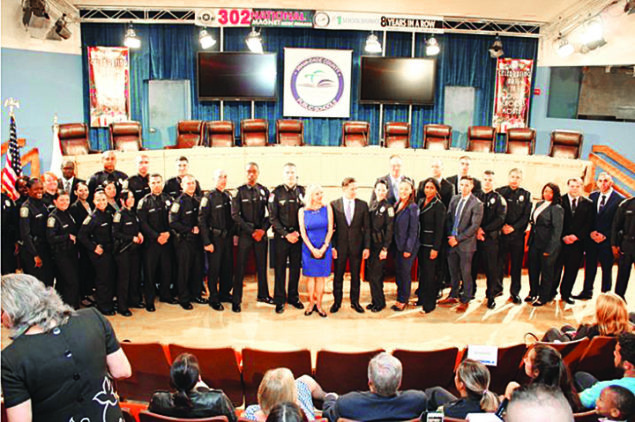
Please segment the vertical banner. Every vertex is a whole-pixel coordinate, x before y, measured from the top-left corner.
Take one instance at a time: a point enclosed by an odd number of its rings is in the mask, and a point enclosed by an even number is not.
[[[496,82],[496,88],[494,104],[493,125],[499,133],[506,133],[508,128],[522,128],[527,127],[529,109],[531,92],[531,80],[532,76],[533,60],[525,59],[514,59],[504,58],[497,61]]]
[[[350,117],[351,72],[352,64],[352,50],[307,49],[293,48],[284,48],[284,83],[283,112],[284,116],[297,117],[329,117],[346,118]]]
[[[129,51],[128,47],[88,47],[89,77],[90,105],[90,127],[107,127],[110,123],[130,120],[130,98]]]

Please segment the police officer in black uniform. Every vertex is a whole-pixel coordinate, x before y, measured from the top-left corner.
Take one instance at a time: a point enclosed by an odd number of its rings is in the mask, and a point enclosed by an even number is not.
[[[224,308],[221,302],[231,302],[231,297],[233,265],[233,243],[234,223],[231,216],[231,195],[225,190],[227,182],[227,172],[219,169],[214,172],[215,188],[205,195],[201,201],[198,218],[198,225],[200,230],[202,242],[208,259],[208,275],[209,305],[214,309],[221,312]]]
[[[95,269],[96,279],[95,278],[96,291],[95,295],[97,307],[102,314],[111,316],[115,314],[113,301],[114,291],[115,265],[113,257],[112,222],[112,216],[106,211],[107,203],[106,194],[101,190],[97,190],[94,195],[95,210],[85,219],[80,228],[78,235],[80,242],[91,252],[90,258]]]
[[[302,257],[302,241],[299,230],[298,213],[304,199],[305,187],[297,185],[297,176],[295,163],[286,163],[283,168],[284,183],[276,187],[271,194],[269,200],[269,207],[270,221],[274,231],[275,247],[275,276],[274,299],[277,313],[283,313],[285,302],[298,309],[303,309],[304,305],[300,302],[298,290]],[[288,295],[286,291],[286,275],[287,261],[289,269]]]
[[[376,181],[374,189],[375,201],[369,210],[370,216],[370,254],[367,266],[372,300],[366,308],[374,312],[378,312],[386,307],[384,291],[383,292],[384,270],[384,266],[393,236],[394,208],[387,200],[388,186],[385,180],[380,179]]]
[[[155,312],[155,284],[159,282],[159,296],[161,302],[172,304],[178,303],[171,295],[170,288],[173,256],[170,241],[171,235],[169,227],[168,214],[172,200],[167,194],[163,193],[163,177],[156,173],[150,176],[149,181],[151,192],[142,199],[137,206],[137,215],[140,221],[141,229],[144,239],[142,250],[144,274],[144,292],[146,311]]]
[[[24,272],[37,278],[43,282],[48,286],[53,286],[54,276],[53,262],[51,257],[50,250],[46,237],[46,224],[49,212],[46,206],[42,201],[43,189],[42,183],[36,177],[29,180],[27,185],[29,198],[23,203],[20,209],[20,223],[19,223],[21,246],[20,253]]]
[[[507,205],[507,211],[499,242],[499,261],[498,265],[499,275],[498,283],[496,287],[495,294],[503,290],[503,282],[506,260],[509,253],[511,263],[510,276],[511,274],[510,296],[509,301],[518,304],[522,303],[519,295],[521,286],[521,273],[524,256],[525,234],[530,218],[532,205],[531,200],[531,193],[519,186],[522,180],[522,170],[515,168],[509,171],[509,181],[507,186],[501,187],[495,190],[502,195]]]
[[[183,192],[173,203],[170,208],[169,219],[170,227],[175,238],[175,247],[177,258],[177,284],[180,306],[187,311],[193,309],[191,302],[203,304],[208,302],[201,298],[202,286],[202,276],[203,264],[200,258],[201,243],[199,233],[198,221],[199,201],[194,195],[196,187],[196,181],[192,175],[185,175],[182,179]]]
[[[174,199],[176,199],[182,192],[182,180],[185,175],[189,174],[189,161],[187,157],[181,156],[176,160],[177,172],[177,176],[174,177],[167,180],[165,184],[164,191],[166,193]],[[202,192],[198,181],[195,179],[196,187],[194,195],[197,198],[201,198]]]
[[[232,201],[232,217],[237,227],[239,235],[237,260],[233,286],[232,307],[232,312],[241,312],[241,305],[243,289],[244,269],[246,265],[249,250],[253,248],[256,261],[258,284],[257,301],[269,304],[275,304],[269,293],[267,279],[267,237],[266,232],[270,225],[266,210],[269,193],[268,189],[257,182],[259,171],[258,165],[252,161],[246,165],[247,183],[239,187],[236,195]]]
[[[486,292],[487,302],[487,306],[490,310],[495,308],[495,297],[503,290],[497,290],[499,281],[499,241],[501,229],[504,224],[507,211],[507,207],[505,199],[497,192],[493,190],[493,182],[494,172],[490,170],[486,170],[483,175],[482,191],[475,194],[481,201],[484,207],[481,225],[477,232],[477,249],[476,258],[473,264],[473,278],[475,281],[478,265],[482,266],[487,278],[487,288]]]
[[[618,260],[618,270],[615,293],[625,299],[625,295],[628,286],[631,270],[635,262],[635,197],[623,200],[616,212],[612,228],[611,243],[614,255]]]
[[[116,163],[116,152],[112,150],[102,152],[102,161],[104,169],[93,174],[90,178],[88,183],[89,191],[89,202],[91,202],[96,189],[104,185],[104,181],[114,181],[117,189],[117,194],[119,194],[123,186],[124,181],[129,177],[125,173],[115,169]]]
[[[129,190],[134,194],[135,204],[139,203],[141,199],[150,193],[149,180],[149,157],[145,154],[141,154],[137,156],[137,164],[138,174],[129,177],[123,184],[123,188]]]
[[[144,240],[141,230],[139,220],[134,210],[134,197],[133,192],[127,189],[123,189],[120,196],[121,208],[114,214],[112,229],[114,245],[114,255],[117,266],[117,289],[118,313],[127,317],[132,315],[128,306],[132,306],[143,309],[144,305],[141,301],[140,288],[140,246]]]
[[[80,306],[79,270],[77,240],[78,226],[69,211],[70,199],[70,193],[60,189],[53,197],[55,207],[48,216],[46,236],[51,249],[53,260],[55,264],[56,288],[65,302],[76,309]]]
[[[15,253],[16,249],[16,244],[18,240],[18,208],[13,200],[2,191],[1,198],[2,203],[1,220],[2,227],[1,246],[1,273],[6,274],[15,273],[17,266],[17,262]]]

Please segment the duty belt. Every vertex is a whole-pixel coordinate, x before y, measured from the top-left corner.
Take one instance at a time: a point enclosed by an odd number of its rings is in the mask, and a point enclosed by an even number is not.
[[[210,230],[214,236],[222,237],[226,237],[229,233],[229,231],[227,230],[223,230],[214,228],[210,228]]]

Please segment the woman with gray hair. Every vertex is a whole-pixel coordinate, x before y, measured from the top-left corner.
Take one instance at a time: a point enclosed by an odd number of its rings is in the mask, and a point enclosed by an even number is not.
[[[47,287],[33,276],[22,274],[2,275],[1,287],[2,325],[11,331],[12,342],[2,351],[1,369],[2,389],[9,422],[26,422],[33,421],[62,422],[88,420],[92,421],[117,422],[122,419],[117,397],[113,390],[111,378],[125,378],[131,375],[130,365],[123,351],[120,347],[110,323],[94,308],[76,311],[64,304],[53,288]]]

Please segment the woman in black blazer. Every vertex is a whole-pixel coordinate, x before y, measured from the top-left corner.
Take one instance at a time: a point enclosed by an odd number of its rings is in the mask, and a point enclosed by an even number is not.
[[[394,210],[387,200],[388,186],[384,180],[380,179],[376,181],[374,191],[376,199],[375,203],[369,208],[370,216],[370,255],[367,262],[368,276],[370,287],[372,302],[367,308],[373,312],[378,312],[382,310],[386,307],[383,288],[384,276],[384,267],[389,249],[393,239],[393,232]]]
[[[419,253],[419,274],[418,305],[422,306],[424,312],[429,313],[435,309],[437,296],[439,288],[436,275],[438,258],[443,240],[446,208],[439,196],[440,187],[436,179],[432,177],[422,181],[424,196],[419,203],[419,224],[420,228],[419,235],[420,242]]]
[[[533,306],[542,306],[549,302],[553,299],[552,290],[555,274],[555,264],[561,248],[561,238],[563,227],[564,211],[560,204],[561,200],[559,187],[552,183],[547,183],[542,189],[542,200],[536,204],[531,216],[531,228],[529,240],[529,268],[530,292],[525,301],[533,303]]]
[[[396,311],[403,311],[407,305],[411,291],[411,270],[419,245],[419,210],[417,206],[414,202],[414,184],[410,179],[404,178],[399,185],[399,200],[395,205],[396,211],[394,223],[394,237],[395,255],[396,281],[398,288],[397,302],[390,308]]]
[[[93,251],[87,251],[85,247],[79,242],[77,242],[79,254],[80,291],[80,298],[85,299],[92,294],[95,286],[95,277],[94,268],[90,260],[90,255]],[[77,200],[69,207],[69,211],[79,228],[92,210],[91,204],[87,200],[89,193],[89,189],[86,183],[82,181],[75,184],[75,193]]]

